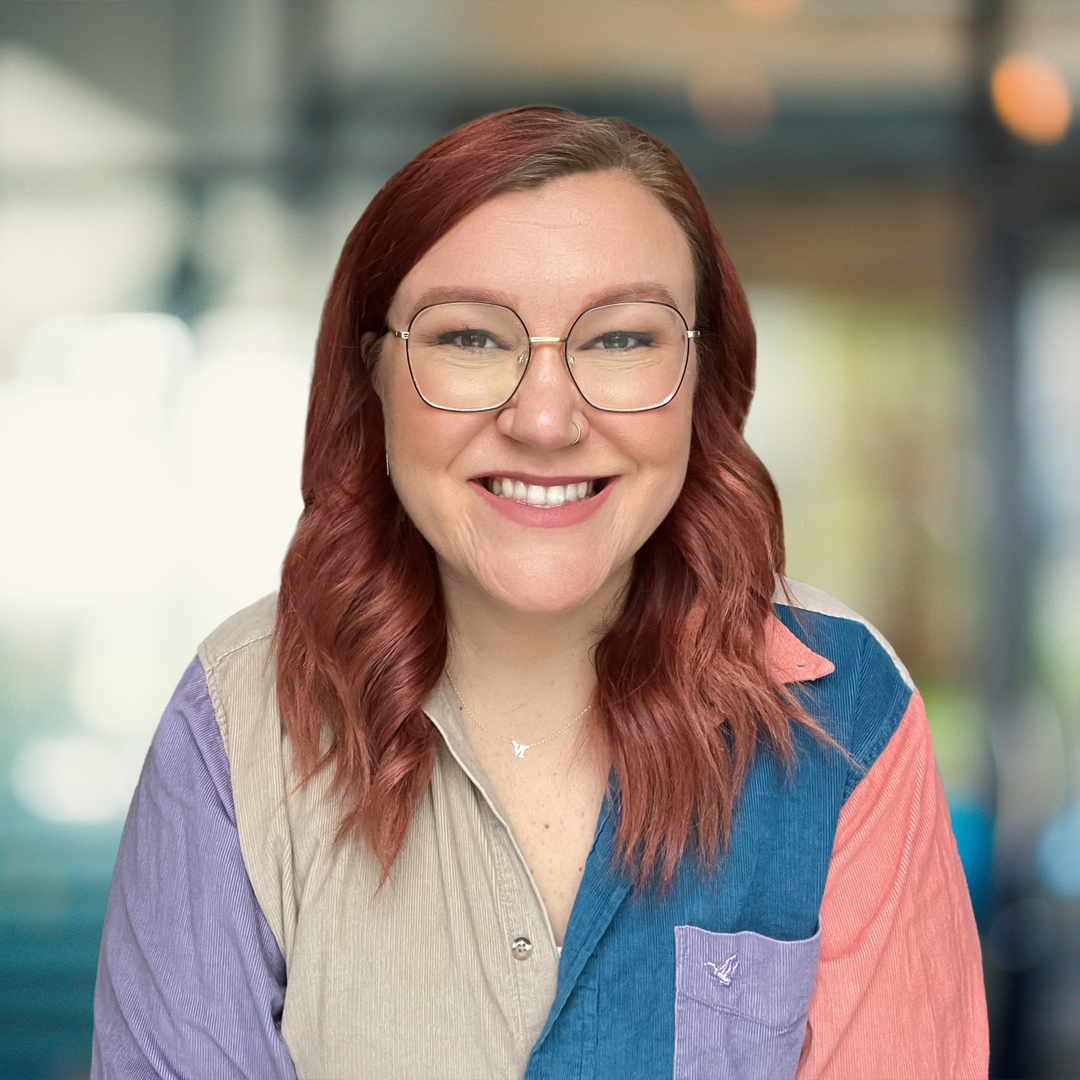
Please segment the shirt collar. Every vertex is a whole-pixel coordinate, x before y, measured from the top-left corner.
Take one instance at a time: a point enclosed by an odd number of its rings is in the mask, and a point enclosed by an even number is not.
[[[766,646],[771,674],[778,682],[791,683],[815,680],[833,672],[835,668],[832,662],[814,652],[789,630],[777,616],[771,614],[766,625]]]
[[[447,747],[473,781],[489,799],[493,809],[500,818],[506,819],[505,811],[499,803],[492,787],[466,735],[461,721],[460,704],[444,672],[436,685],[421,704],[421,708],[440,732]]]

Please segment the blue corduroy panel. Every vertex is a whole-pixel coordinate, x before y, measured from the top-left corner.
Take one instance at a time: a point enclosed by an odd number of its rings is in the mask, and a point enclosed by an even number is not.
[[[855,765],[799,728],[794,733],[796,760],[790,773],[765,751],[758,753],[735,811],[730,848],[718,867],[705,870],[687,859],[669,892],[631,892],[626,877],[611,865],[618,806],[603,811],[568,927],[559,974],[559,990],[545,1029],[532,1052],[526,1073],[527,1080],[596,1080],[671,1077],[675,1042],[676,927],[696,928],[714,935],[730,935],[748,931],[778,943],[806,941],[814,936],[840,808],[897,728],[912,693],[888,654],[864,625],[853,620],[777,606],[776,612],[786,626],[815,652],[834,663],[835,672],[797,688],[806,708],[855,760]],[[790,1013],[791,1002],[772,1002],[776,1016]],[[789,984],[804,992],[807,981],[795,979]],[[740,977],[753,977],[748,964]]]

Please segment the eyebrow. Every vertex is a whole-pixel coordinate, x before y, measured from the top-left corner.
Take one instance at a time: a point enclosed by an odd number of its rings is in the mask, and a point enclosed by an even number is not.
[[[678,309],[678,305],[669,290],[662,283],[644,282],[591,294],[585,298],[585,308],[615,303],[641,301],[651,301],[663,303]]]
[[[581,310],[607,304],[641,301],[652,301],[666,304],[678,310],[678,305],[670,292],[664,285],[654,282],[639,282],[588,294],[583,298]],[[436,287],[425,291],[418,299],[413,309],[413,315],[421,309],[435,304],[457,302],[483,302],[507,307],[516,310],[508,295],[499,291],[475,287],[454,286],[450,287]]]
[[[435,304],[455,302],[482,302],[511,307],[508,296],[497,291],[473,287],[453,286],[455,287],[438,287],[427,290],[419,297],[413,307],[414,313],[424,308]]]

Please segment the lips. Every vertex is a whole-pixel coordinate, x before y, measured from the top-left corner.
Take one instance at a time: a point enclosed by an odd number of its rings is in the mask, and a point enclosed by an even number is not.
[[[598,478],[574,482],[549,484],[527,483],[522,479],[498,475],[479,478],[479,482],[490,492],[497,497],[527,504],[534,507],[553,508],[594,497],[603,487],[606,478]]]
[[[618,476],[596,477],[568,476],[546,477],[528,474],[493,473],[473,477],[468,484],[494,511],[521,526],[547,528],[573,526],[587,521],[606,501],[617,482]]]

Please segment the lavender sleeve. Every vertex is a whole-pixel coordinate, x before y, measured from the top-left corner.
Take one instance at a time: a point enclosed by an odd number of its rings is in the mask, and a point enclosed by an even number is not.
[[[240,851],[228,761],[207,689],[204,671],[196,658],[185,672],[155,734],[124,828],[107,907],[95,990],[92,1071],[93,1080],[222,1080],[241,1077],[262,1080],[296,1080],[290,1055],[279,1030],[286,985],[285,963],[253,891]]]

